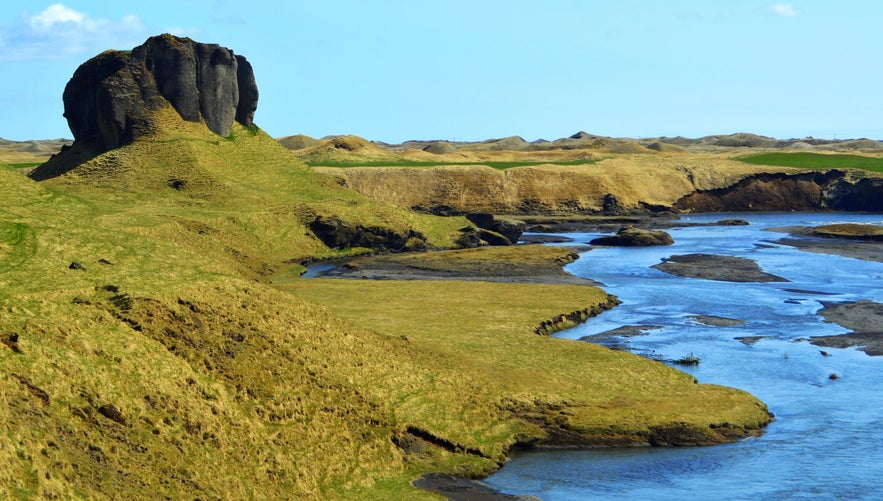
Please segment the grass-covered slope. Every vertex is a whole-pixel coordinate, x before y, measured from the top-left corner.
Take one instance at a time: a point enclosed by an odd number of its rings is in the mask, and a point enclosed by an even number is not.
[[[500,284],[290,281],[284,291],[254,279],[290,260],[333,255],[304,225],[315,215],[333,215],[365,223],[420,230],[435,247],[447,247],[465,220],[421,216],[370,201],[307,169],[264,133],[236,126],[232,135],[223,139],[169,115],[156,135],[97,157],[62,176],[36,183],[11,166],[0,166],[0,359],[0,498],[239,499],[369,498],[382,499],[433,497],[408,485],[418,475],[435,470],[477,476],[498,467],[512,443],[583,432],[596,439],[665,441],[667,431],[682,438],[686,429],[700,442],[721,439],[720,431],[745,432],[766,423],[765,407],[754,398],[737,390],[694,384],[691,377],[651,361],[589,345],[541,337],[532,332],[541,322],[606,301],[606,294],[592,287]]]
[[[833,154],[802,152],[769,152],[738,157],[735,159],[749,164],[800,168],[822,170],[837,168],[850,169],[856,169],[879,173],[883,171],[883,158],[875,156],[848,154]]]

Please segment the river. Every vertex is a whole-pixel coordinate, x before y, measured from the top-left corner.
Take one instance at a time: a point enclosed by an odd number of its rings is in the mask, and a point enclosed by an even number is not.
[[[558,336],[575,339],[628,325],[660,326],[644,335],[618,340],[635,353],[671,360],[694,354],[702,363],[681,369],[693,374],[700,382],[727,385],[747,390],[766,402],[776,418],[761,437],[721,446],[685,448],[647,448],[535,451],[519,453],[485,483],[507,494],[531,494],[546,500],[637,499],[801,500],[808,499],[880,499],[883,487],[883,357],[871,357],[855,349],[820,348],[805,341],[806,337],[846,333],[844,328],[824,321],[817,313],[821,301],[840,302],[868,299],[883,303],[883,264],[804,251],[774,242],[784,235],[763,230],[771,227],[852,222],[883,224],[882,215],[830,213],[703,215],[684,217],[683,222],[707,222],[734,217],[750,221],[749,226],[704,226],[670,229],[675,244],[669,247],[592,249],[567,268],[569,272],[604,283],[607,291],[619,297],[624,304]],[[669,255],[703,253],[745,257],[756,261],[764,271],[786,278],[791,282],[755,283],[720,282],[672,276],[650,267]],[[697,314],[744,320],[743,325],[709,326],[695,320]],[[581,244],[601,234],[565,234]],[[752,344],[736,338],[762,336]]]

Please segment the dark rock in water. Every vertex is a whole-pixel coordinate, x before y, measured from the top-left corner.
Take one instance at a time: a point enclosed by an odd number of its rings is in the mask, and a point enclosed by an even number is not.
[[[701,359],[697,356],[691,353],[679,359],[672,360],[672,363],[680,365],[700,365]]]
[[[767,338],[770,336],[744,336],[740,337],[733,338],[739,341],[746,345],[753,345],[759,341]]]
[[[742,320],[708,315],[692,315],[687,317],[693,319],[698,322],[705,325],[721,327],[744,325],[746,322]]]
[[[646,230],[637,228],[630,226],[625,226],[620,229],[616,235],[601,237],[591,240],[590,244],[594,245],[615,246],[653,246],[670,245],[674,243],[672,238],[667,232],[656,230]]]
[[[149,38],[145,43],[129,51],[107,51],[82,64],[65,87],[63,98],[66,119],[75,139],[74,146],[88,144],[87,150],[93,155],[122,146],[150,133],[158,127],[152,112],[170,104],[184,120],[195,122],[203,121],[210,130],[221,136],[229,136],[234,120],[246,126],[252,125],[258,99],[258,92],[252,68],[246,59],[219,45],[200,43],[166,34]],[[62,173],[57,165],[52,168],[38,167],[31,175],[36,179],[45,179]]]

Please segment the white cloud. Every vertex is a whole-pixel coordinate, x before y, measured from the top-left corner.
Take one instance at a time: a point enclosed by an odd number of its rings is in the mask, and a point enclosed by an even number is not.
[[[792,4],[776,4],[771,6],[770,10],[777,15],[784,17],[796,17],[799,13]]]
[[[52,28],[54,24],[71,22],[77,25],[82,24],[86,17],[83,13],[78,12],[68,8],[61,4],[53,4],[44,11],[38,14],[30,16],[28,20],[30,26],[34,29],[46,30]]]
[[[118,20],[93,17],[57,3],[36,14],[25,12],[17,22],[11,25],[0,26],[0,61],[59,60],[70,58],[88,58],[108,49],[129,49],[142,42],[146,38],[147,29],[138,17],[130,14]]]

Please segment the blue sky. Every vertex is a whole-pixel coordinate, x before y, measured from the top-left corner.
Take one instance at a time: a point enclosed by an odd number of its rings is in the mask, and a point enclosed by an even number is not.
[[[883,3],[877,0],[583,0],[313,1],[153,0],[146,2],[67,0],[61,3],[5,0],[0,7],[0,137],[18,140],[72,136],[63,117],[61,96],[65,85],[79,64],[106,49],[131,49],[152,35],[166,32],[228,47],[252,61],[261,95],[255,122],[273,136],[351,134],[386,142],[420,139],[479,140],[519,134],[527,140],[563,138],[580,130],[607,136],[689,136],[749,132],[784,138],[803,136],[883,139]]]

